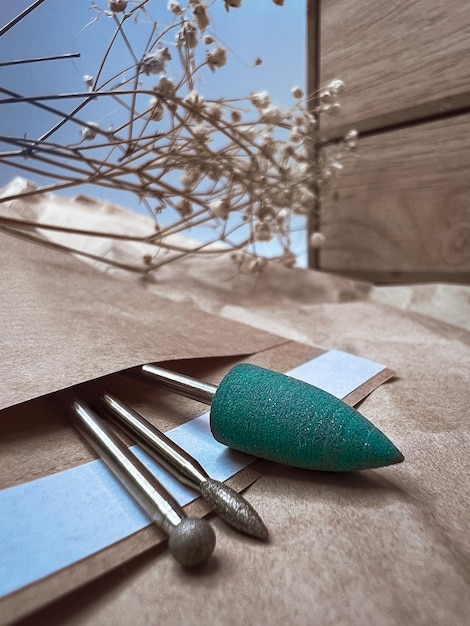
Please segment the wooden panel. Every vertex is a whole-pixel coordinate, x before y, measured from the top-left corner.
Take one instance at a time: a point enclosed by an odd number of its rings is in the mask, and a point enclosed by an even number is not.
[[[375,116],[470,91],[470,5],[468,0],[396,0],[392,2],[388,0],[322,0],[321,9],[321,81],[323,85],[333,78],[342,78],[348,87],[342,98],[343,111],[338,118],[322,118],[322,127],[327,128]]]
[[[365,138],[359,142],[359,156],[357,162],[344,172],[337,184],[337,200],[322,199],[322,224],[327,240],[321,254],[321,269],[360,273],[366,278],[403,278],[407,272],[413,278],[422,280],[425,275],[430,279],[441,280],[447,276],[452,280],[469,280],[470,270],[470,114],[460,116]]]

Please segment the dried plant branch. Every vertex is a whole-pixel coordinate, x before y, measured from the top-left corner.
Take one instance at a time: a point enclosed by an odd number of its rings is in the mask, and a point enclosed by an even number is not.
[[[14,18],[11,20],[4,26],[0,30],[0,37],[10,30],[13,27],[17,24],[24,18],[27,16],[41,4],[46,0],[37,0],[34,2]]]
[[[45,62],[55,60],[66,60],[72,58],[79,58],[81,53],[65,53],[65,54],[46,56],[30,58],[13,60],[9,61],[0,62],[0,67],[4,67],[9,66],[35,63],[38,62]]]
[[[57,180],[56,184],[2,197],[0,202],[8,202],[32,195],[85,184],[131,192],[141,199],[156,222],[156,231],[145,238],[64,227],[61,232],[113,238],[121,241],[142,242],[178,254],[155,260],[145,254],[140,271],[148,272],[192,253],[214,253],[213,242],[222,243],[216,254],[230,253],[237,265],[258,272],[266,263],[260,257],[260,245],[276,238],[282,251],[275,258],[291,268],[296,262],[291,246],[291,233],[315,211],[317,195],[338,176],[342,168],[341,157],[355,150],[358,135],[349,133],[340,155],[329,161],[319,159],[313,165],[311,156],[318,153],[316,131],[320,114],[336,114],[344,83],[335,79],[319,93],[305,96],[299,86],[292,89],[293,104],[287,108],[277,106],[266,91],[254,92],[242,98],[206,99],[196,88],[198,76],[205,72],[218,72],[227,62],[227,49],[207,30],[211,22],[210,7],[200,0],[188,0],[185,6],[174,0],[168,2],[168,23],[161,27],[150,15],[151,0],[145,0],[132,6],[124,0],[109,0],[107,9],[92,3],[96,16],[87,26],[92,29],[98,19],[111,19],[115,26],[92,75],[84,76],[86,88],[67,93],[24,95],[0,87],[0,105],[23,104],[56,116],[58,120],[38,138],[0,136],[0,143],[17,148],[0,152],[0,162]],[[167,237],[206,225],[213,234],[209,241],[188,250],[169,242]],[[24,231],[36,228],[58,231],[60,226],[4,219],[0,220],[2,231],[32,237]],[[116,106],[111,127],[103,128],[100,123],[86,118],[91,106],[108,101]],[[118,45],[122,45],[129,58],[118,70],[108,71]],[[80,127],[80,136],[74,141],[63,141],[57,132],[68,127]],[[144,36],[134,41],[136,31],[128,26],[140,16],[145,16]],[[314,246],[322,245],[323,235],[318,231],[310,242]],[[75,100],[80,100],[69,113],[62,109]],[[69,247],[53,244],[55,248],[70,252]],[[160,225],[160,216],[164,213],[167,226]],[[242,3],[230,3],[230,8],[237,8]]]

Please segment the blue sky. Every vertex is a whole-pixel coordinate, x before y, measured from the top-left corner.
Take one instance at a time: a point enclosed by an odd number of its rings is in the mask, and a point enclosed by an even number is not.
[[[267,89],[277,104],[292,105],[291,86],[305,84],[306,66],[305,24],[306,4],[304,0],[286,0],[284,8],[277,6],[270,0],[243,0],[241,9],[232,9],[227,14],[222,0],[215,0],[211,9],[213,21],[209,30],[229,51],[228,64],[213,75],[208,72],[202,73],[197,87],[207,98],[247,96],[250,92]],[[90,0],[44,0],[46,1],[0,38],[0,61],[75,52],[80,52],[81,58],[6,67],[0,67],[0,86],[24,95],[52,94],[84,90],[83,75],[95,75],[98,62],[114,29],[112,18],[104,17],[90,27],[83,28],[98,13],[92,9]],[[30,105],[0,105],[0,135],[36,138],[48,130],[57,119],[51,114],[39,111]],[[84,193],[112,201],[142,213],[147,213],[132,194],[88,186],[62,191],[69,196]],[[0,1],[0,26],[6,23],[30,4],[32,0]],[[84,114],[85,120],[98,120],[103,127],[113,122],[113,108],[93,103]],[[0,187],[19,174],[44,185],[49,181],[0,163]],[[162,25],[168,23],[167,0],[154,0],[148,5],[153,17]],[[79,126],[70,125],[55,137],[75,143],[79,140]],[[131,41],[138,41],[139,32],[149,32],[144,17],[138,25],[128,24],[136,35]],[[123,46],[113,61],[116,68],[131,60]],[[58,108],[70,108],[72,104],[62,102],[57,104]],[[107,8],[105,0],[97,0],[96,5]],[[264,60],[260,66],[254,66],[257,56]],[[175,35],[171,34],[167,43],[173,45]],[[304,237],[299,235],[298,246],[302,247]],[[0,150],[8,149],[4,144],[0,144]]]

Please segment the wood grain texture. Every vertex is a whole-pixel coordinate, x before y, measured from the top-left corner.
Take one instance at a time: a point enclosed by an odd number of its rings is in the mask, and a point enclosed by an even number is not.
[[[333,78],[341,78],[347,85],[346,93],[342,97],[342,113],[336,118],[322,117],[322,128],[328,128],[387,113],[468,91],[470,86],[470,6],[467,0],[439,0],[432,2],[425,0],[394,0],[362,0],[356,3],[345,0],[323,0],[321,11],[321,81],[323,85]]]
[[[337,180],[335,200],[325,198],[322,204],[322,224],[327,240],[321,255],[321,269],[367,274],[369,278],[384,272],[425,274],[430,278],[440,279],[447,274],[469,276],[470,265],[470,114],[369,137],[360,141],[358,160]]]

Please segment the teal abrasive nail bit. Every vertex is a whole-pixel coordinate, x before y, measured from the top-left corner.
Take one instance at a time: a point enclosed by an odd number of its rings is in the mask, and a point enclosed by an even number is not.
[[[121,429],[128,432],[145,450],[182,483],[198,491],[202,497],[212,508],[214,512],[234,528],[257,538],[266,540],[268,536],[268,531],[256,510],[238,493],[227,485],[210,477],[200,463],[136,411],[108,393],[102,395],[102,400],[109,412],[110,419]]]
[[[302,468],[337,472],[375,468],[403,462],[404,457],[392,442],[376,427],[356,410],[332,395],[312,385],[277,372],[243,362],[231,369],[222,380],[218,387],[150,364],[142,366],[142,371],[164,387],[182,395],[211,405],[210,418],[211,431],[216,440],[237,450],[272,461]]]

